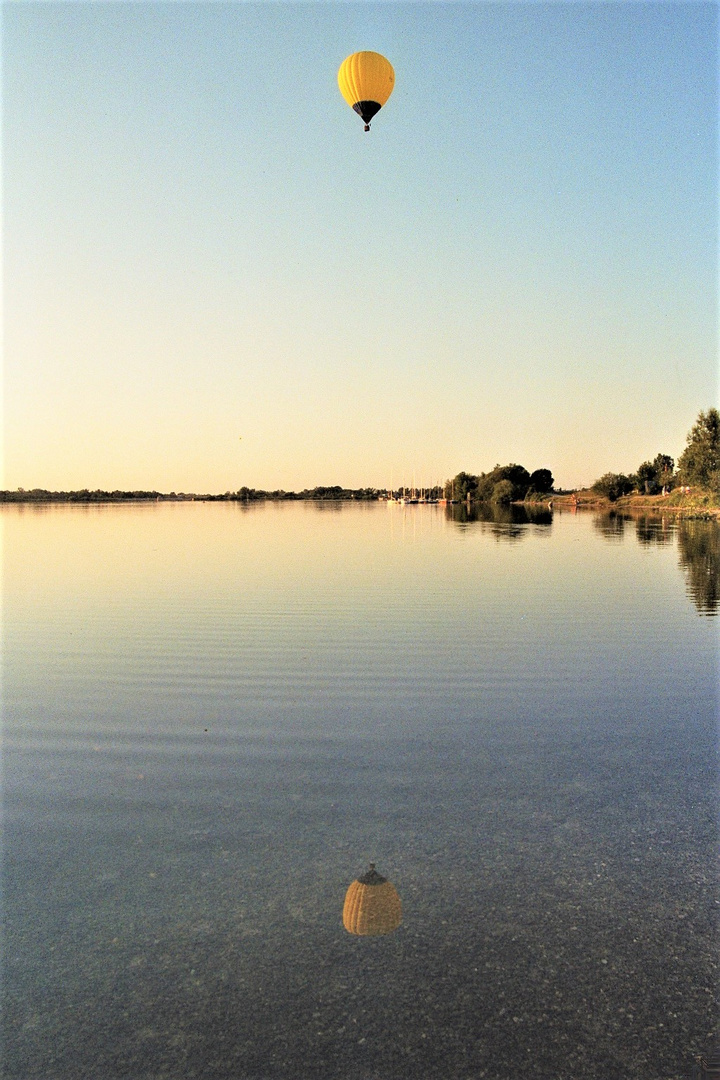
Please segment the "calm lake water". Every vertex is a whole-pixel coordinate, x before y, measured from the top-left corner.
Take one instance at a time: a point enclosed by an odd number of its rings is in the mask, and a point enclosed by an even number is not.
[[[187,504],[4,509],[4,1073],[6,1080],[283,1080],[510,1079],[679,1079],[714,1041],[717,1025],[718,874],[717,663],[720,533],[717,524],[563,514],[469,519],[462,509],[364,504]],[[357,937],[341,924],[344,892],[373,861],[403,899],[403,923],[388,937]]]

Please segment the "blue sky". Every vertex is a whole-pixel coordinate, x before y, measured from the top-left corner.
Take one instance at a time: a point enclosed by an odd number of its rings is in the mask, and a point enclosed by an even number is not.
[[[717,5],[696,3],[15,3],[3,9],[5,369],[5,486],[222,491],[253,487],[427,483],[511,461],[550,469],[563,487],[588,483],[607,470],[630,471],[660,451],[678,456],[697,412],[717,402],[718,112]],[[335,73],[345,56],[361,48],[382,52],[396,68],[396,90],[367,133],[339,94]]]

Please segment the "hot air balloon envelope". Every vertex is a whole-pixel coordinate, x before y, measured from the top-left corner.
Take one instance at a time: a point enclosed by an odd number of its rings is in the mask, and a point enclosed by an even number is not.
[[[359,114],[365,123],[365,131],[369,130],[370,121],[387,101],[394,87],[395,77],[393,67],[385,57],[378,53],[369,51],[361,51],[348,56],[343,62],[338,73],[338,82],[341,93],[350,106]]]

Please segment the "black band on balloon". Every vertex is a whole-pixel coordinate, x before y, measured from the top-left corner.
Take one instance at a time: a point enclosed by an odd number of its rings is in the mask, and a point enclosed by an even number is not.
[[[359,101],[352,106],[353,108],[360,116],[366,124],[375,116],[382,106],[374,101]]]

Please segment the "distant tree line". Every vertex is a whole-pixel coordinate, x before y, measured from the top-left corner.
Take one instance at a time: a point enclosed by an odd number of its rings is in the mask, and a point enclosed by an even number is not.
[[[52,491],[45,489],[38,488],[27,490],[21,487],[12,491],[4,490],[0,492],[0,502],[24,502],[47,503],[58,502],[93,503],[123,501],[154,501],[162,497],[158,491],[120,491],[90,490],[86,489],[71,491]]]
[[[670,491],[680,486],[694,487],[720,496],[720,414],[717,409],[711,408],[706,412],[701,411],[687,438],[687,444],[677,463],[677,470],[673,457],[659,452],[652,461],[643,461],[634,474],[606,473],[592,484],[592,490],[612,501],[632,492],[653,495]]]
[[[526,500],[530,501],[537,496],[547,496],[553,491],[554,479],[550,470],[545,468],[539,469],[531,473],[521,465],[510,464],[502,466],[497,464],[490,472],[477,475],[461,472],[453,479],[445,483],[445,498],[462,501],[481,502],[500,504],[507,504]]]
[[[380,489],[372,487],[356,489],[350,489],[337,485],[332,486],[317,486],[312,489],[304,489],[300,492],[279,490],[267,491],[243,487],[233,494],[228,493],[223,497],[235,500],[247,501],[266,500],[309,500],[332,501],[355,500],[377,500],[381,494]]]
[[[245,502],[267,500],[377,500],[381,491],[376,488],[349,489],[338,486],[320,486],[312,489],[306,489],[299,493],[279,489],[271,491],[244,487],[234,492],[229,491],[222,494],[207,494],[148,491],[93,490],[85,489],[74,491],[51,491],[39,488],[28,490],[21,488],[11,491],[0,491],[0,503],[100,503],[134,501],[236,501]]]

